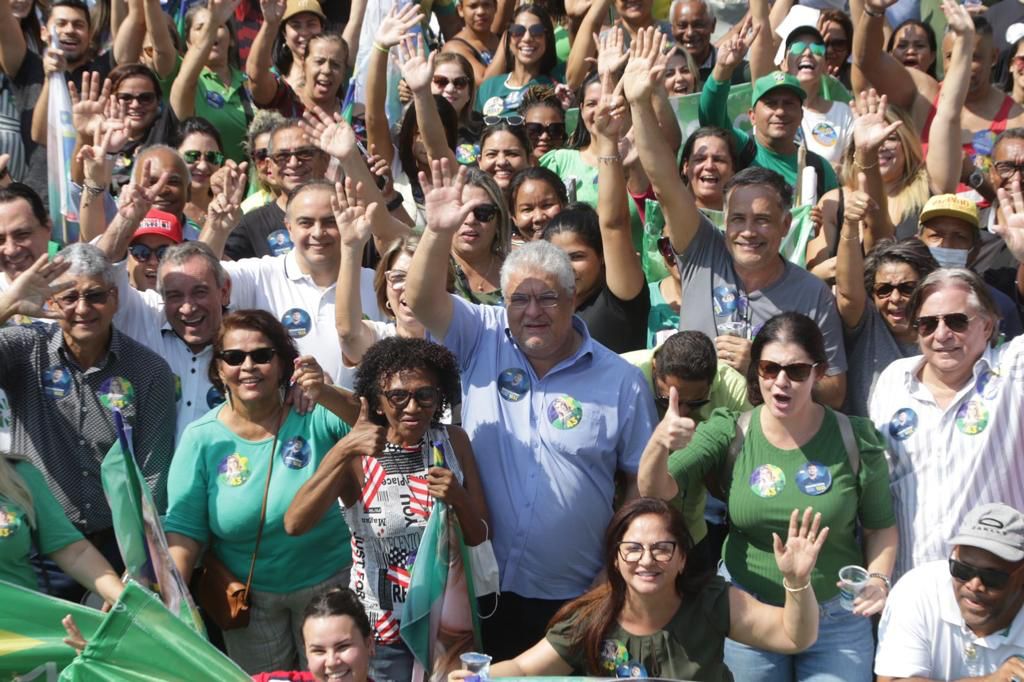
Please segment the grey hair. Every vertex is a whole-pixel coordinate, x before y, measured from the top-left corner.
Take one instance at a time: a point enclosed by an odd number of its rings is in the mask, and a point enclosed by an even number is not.
[[[73,276],[81,276],[99,278],[108,286],[114,286],[116,282],[113,266],[102,250],[95,246],[87,243],[74,243],[61,250],[57,255],[70,264],[67,273]]]
[[[156,288],[159,294],[164,296],[163,277],[165,268],[172,266],[180,266],[194,258],[204,259],[213,272],[217,287],[222,288],[226,281],[226,274],[219,260],[208,245],[202,242],[194,241],[186,241],[168,248],[160,262],[157,273],[157,283]]]
[[[139,151],[133,163],[132,176],[132,181],[139,181],[144,165],[143,160],[150,154],[157,151],[167,151],[174,155],[175,159],[184,178],[186,186],[190,186],[191,180],[191,174],[188,165],[179,151],[175,148],[165,144],[153,144],[145,147]]]
[[[668,13],[668,20],[671,22],[673,16],[676,8],[681,4],[685,2],[698,2],[703,6],[708,16],[712,20],[713,26],[716,22],[717,18],[708,2],[705,0],[673,0],[670,5]],[[713,45],[711,49],[715,49]]]
[[[252,121],[248,127],[247,132],[246,140],[243,144],[243,148],[247,155],[251,155],[255,148],[255,139],[262,134],[272,133],[274,129],[286,120],[279,112],[271,110],[261,109],[257,109]]]
[[[568,294],[575,294],[575,275],[568,257],[562,249],[544,240],[530,242],[514,250],[504,261],[500,275],[500,286],[506,296],[510,294],[509,283],[514,274],[526,272],[537,272],[554,276],[559,286]]]
[[[986,284],[981,277],[971,270],[963,268],[941,268],[933,271],[920,281],[908,304],[907,314],[910,320],[916,322],[927,297],[938,290],[946,288],[960,288],[967,292],[968,304],[977,312],[991,322],[993,327],[989,340],[993,347],[999,335],[999,322],[1002,316]]]
[[[270,137],[268,141],[268,153],[273,156],[274,150],[274,139],[279,131],[287,129],[301,129],[301,119],[297,118],[282,118],[282,120],[276,122],[270,129]]]

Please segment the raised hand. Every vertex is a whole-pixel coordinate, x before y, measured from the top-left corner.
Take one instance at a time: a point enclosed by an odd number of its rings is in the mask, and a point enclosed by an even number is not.
[[[604,91],[595,111],[593,131],[596,135],[616,141],[620,140],[626,127],[626,109],[624,99],[616,92],[610,92]]]
[[[367,205],[360,195],[363,189],[362,183],[354,183],[351,177],[347,177],[344,184],[340,183],[335,183],[335,195],[331,200],[331,205],[339,231],[342,245],[354,247],[361,250],[371,236],[371,223],[368,214],[377,207],[376,203]]]
[[[324,388],[326,379],[322,368],[314,357],[310,355],[299,356],[294,361],[293,374],[291,378],[291,384],[302,391],[309,400],[317,403]]]
[[[9,173],[8,169],[11,157],[9,153],[0,154],[0,187],[4,187],[8,185],[13,181]]]
[[[147,159],[144,163],[139,181],[133,180],[123,188],[118,198],[118,214],[122,219],[134,223],[141,221],[149,211],[155,201],[163,190],[169,178],[169,172],[165,171],[158,177],[154,178],[151,171],[152,159]]]
[[[741,64],[754,40],[760,31],[760,24],[754,26],[751,17],[747,16],[742,23],[739,29],[730,40],[725,40],[718,46],[717,62],[728,68],[732,69]]]
[[[221,169],[223,186],[215,195],[208,206],[206,225],[220,233],[227,233],[234,229],[241,220],[242,214],[240,206],[244,198],[248,180],[247,175],[248,164],[244,162],[236,166],[226,166]]]
[[[876,203],[870,196],[868,192],[868,181],[866,175],[862,172],[858,172],[857,181],[857,190],[848,193],[845,203],[845,207],[843,221],[850,226],[857,226],[862,222],[869,211],[877,207]]]
[[[374,42],[385,48],[389,48],[399,44],[402,40],[410,35],[409,31],[415,26],[423,21],[424,16],[419,3],[409,3],[399,10],[397,4],[393,5],[378,27]]]
[[[897,120],[892,123],[886,123],[887,103],[887,97],[883,95],[879,97],[874,88],[861,92],[852,107],[855,117],[853,128],[853,136],[856,149],[867,151],[875,151],[880,148],[887,138],[901,126],[902,122]]]
[[[694,435],[696,424],[693,419],[680,415],[678,393],[676,387],[670,387],[669,396],[669,405],[666,413],[654,431],[653,437],[666,449],[671,453],[687,446]]]
[[[241,0],[209,0],[208,7],[211,16],[210,23],[215,29],[225,24],[233,15],[240,1]]]
[[[54,73],[58,73],[67,71],[68,67],[64,51],[58,48],[47,47],[44,52],[43,57],[43,65],[44,75],[48,76]],[[47,36],[46,40],[48,43],[49,39]]]
[[[629,55],[626,49],[623,29],[618,24],[607,29],[601,36],[594,34],[594,40],[597,47],[597,58],[589,60],[596,64],[598,73],[601,78],[616,78],[627,62]]]
[[[102,78],[101,74],[97,72],[85,72],[82,77],[81,84],[81,93],[72,80],[68,81],[69,92],[72,103],[72,125],[79,134],[86,137],[95,137],[99,127],[103,120],[105,108],[111,97],[112,85],[111,80]]]
[[[111,181],[113,166],[113,159],[107,156],[108,150],[115,136],[120,134],[116,127],[110,126],[99,138],[94,145],[85,145],[79,151],[77,158],[83,165],[84,179],[94,187],[108,187]]]
[[[408,87],[414,92],[425,92],[429,94],[434,67],[434,60],[437,53],[433,52],[427,57],[424,42],[419,35],[406,35],[402,40],[398,49],[401,73]]]
[[[106,152],[111,153],[119,151],[126,145],[132,133],[143,131],[130,128],[133,124],[126,119],[125,112],[125,107],[115,96],[111,96],[104,107],[102,117],[92,131],[94,138],[102,135],[106,130],[111,130],[112,134],[106,144]]]
[[[377,183],[382,195],[386,198],[390,197],[395,193],[391,166],[385,158],[376,153],[376,145],[370,145],[370,153],[366,158],[366,163],[370,171],[377,179]]]
[[[68,614],[62,619],[61,623],[65,630],[68,636],[63,639],[64,644],[70,646],[80,655],[87,645],[87,641],[85,640],[72,615]]]
[[[365,397],[360,397],[360,410],[357,419],[350,432],[344,437],[343,442],[347,445],[346,449],[349,455],[366,455],[373,456],[382,451],[386,443],[386,428],[371,419],[368,401]]]
[[[276,25],[281,23],[286,9],[286,0],[260,0],[260,7],[265,23]]]
[[[419,172],[420,183],[424,192],[427,229],[437,233],[454,233],[462,224],[473,209],[487,202],[483,198],[465,204],[462,199],[467,173],[466,167],[461,165],[453,178],[449,159],[431,161],[431,178],[428,179],[425,173]]]
[[[300,126],[312,145],[316,146],[329,155],[341,159],[345,158],[354,153],[358,153],[355,134],[350,125],[338,114],[331,116],[318,106],[314,106],[305,110]]]
[[[870,10],[873,14],[878,15],[884,13],[887,9],[895,4],[899,0],[865,0],[864,7],[865,5],[865,10]]]
[[[63,313],[58,308],[48,309],[45,303],[74,284],[71,280],[54,285],[54,281],[69,269],[71,264],[58,257],[49,262],[47,254],[42,254],[35,263],[17,277],[0,297],[0,320],[5,320],[15,315],[23,315],[36,318],[63,319]]]
[[[994,232],[1002,238],[1013,255],[1019,263],[1024,263],[1024,194],[1019,180],[1015,179],[1009,185],[1009,190],[1000,187],[997,191],[999,205],[1000,219],[993,228]],[[1012,161],[1017,164],[1024,164],[1024,158],[1017,158]]]
[[[820,528],[821,513],[814,514],[810,506],[803,511],[802,520],[798,509],[794,509],[791,514],[787,538],[784,545],[778,534],[773,533],[773,546],[776,563],[787,583],[792,587],[800,587],[806,584],[829,532],[828,527]]]
[[[620,82],[627,100],[631,103],[640,103],[650,99],[657,84],[661,82],[665,62],[661,58],[665,42],[665,35],[654,26],[639,30],[631,45],[629,60]]]

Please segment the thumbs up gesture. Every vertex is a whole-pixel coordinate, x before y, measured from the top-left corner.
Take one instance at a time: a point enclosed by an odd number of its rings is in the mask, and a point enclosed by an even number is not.
[[[375,455],[382,451],[386,442],[386,428],[372,419],[368,402],[365,397],[360,397],[360,411],[358,417],[349,434],[345,438],[349,453],[353,455]]]
[[[653,436],[660,444],[671,452],[684,448],[691,440],[697,425],[694,420],[680,414],[678,393],[675,387],[671,387],[669,394],[669,404],[666,413],[656,428]]]

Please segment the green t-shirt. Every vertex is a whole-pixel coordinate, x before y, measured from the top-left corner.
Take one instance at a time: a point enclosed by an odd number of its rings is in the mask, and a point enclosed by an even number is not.
[[[661,291],[661,281],[648,283],[650,295],[650,312],[648,318],[648,348],[653,348],[659,344],[659,336],[671,335],[678,331],[679,323],[679,313],[665,299]]]
[[[241,581],[247,576],[258,527],[261,504],[273,439],[252,442],[239,438],[218,419],[222,404],[186,427],[172,461],[167,485],[169,501],[165,529],[205,543],[209,540],[213,551]],[[315,527],[301,536],[288,536],[283,525],[284,514],[301,486],[309,480],[329,450],[350,430],[347,424],[319,405],[310,414],[300,415],[291,409],[280,430],[271,479],[266,520],[257,558],[253,582],[255,589],[275,593],[292,592],[324,581],[351,563],[350,534],[339,508],[331,507]]]
[[[507,83],[510,74],[506,73],[493,76],[485,80],[478,88],[476,97],[475,110],[486,116],[504,116],[514,113],[518,113],[521,102],[528,88],[535,85],[553,86],[557,83],[565,80],[563,67],[559,65],[552,70],[550,75],[541,74],[529,81],[521,87],[509,87]]]
[[[771,445],[762,434],[759,407],[754,410],[748,432],[733,471],[728,503],[730,530],[722,551],[725,564],[734,581],[766,603],[782,606],[786,597],[772,547],[772,531],[786,538],[791,510],[811,506],[822,515],[822,525],[831,528],[811,577],[818,600],[823,602],[837,595],[836,580],[840,567],[850,564],[863,565],[864,556],[856,537],[858,519],[865,529],[881,529],[895,525],[883,439],[868,418],[849,417],[860,452],[860,472],[855,480],[834,414],[827,408],[820,430],[801,449],[781,450]],[[669,471],[686,491],[694,478],[701,481],[710,470],[719,468],[734,437],[738,412],[717,409],[706,422],[700,424],[689,446],[669,457]],[[817,485],[807,478],[812,463],[828,473],[817,478]],[[804,493],[804,489],[816,489],[817,494]]]
[[[547,632],[545,638],[563,660],[574,668],[575,674],[623,677],[654,677],[712,682],[730,682],[734,678],[724,662],[724,643],[730,627],[729,585],[720,577],[715,575],[696,595],[685,597],[671,621],[659,632],[649,635],[633,635],[616,623],[603,641],[600,658],[601,670],[587,670],[586,657],[581,648],[572,646],[579,615],[574,615],[558,623]],[[631,669],[641,665],[646,675],[631,674]]]
[[[62,508],[48,488],[40,472],[28,462],[19,461],[13,464],[16,473],[20,475],[30,493],[35,514],[36,530],[35,535],[40,553],[48,555],[84,538],[67,518]],[[0,579],[33,590],[38,590],[37,579],[29,560],[33,533],[25,514],[25,509],[8,498],[0,496]]]
[[[231,69],[232,82],[226,87],[217,75],[208,68],[204,66],[197,83],[195,97],[195,115],[204,118],[219,131],[224,148],[224,153],[228,158],[240,163],[248,159],[243,147],[253,109],[246,86],[247,78],[244,72],[238,69]]]
[[[585,163],[579,151],[572,149],[557,149],[546,153],[539,161],[540,166],[552,170],[561,178],[568,189],[570,179],[574,178],[576,182],[576,200],[589,205],[596,209],[598,197],[598,169]],[[634,247],[639,253],[643,249],[643,225],[635,202],[627,193],[626,198],[630,214],[631,232]]]

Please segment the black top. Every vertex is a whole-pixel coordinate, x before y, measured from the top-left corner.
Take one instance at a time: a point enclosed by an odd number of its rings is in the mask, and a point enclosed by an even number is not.
[[[274,201],[244,215],[239,224],[228,237],[225,247],[225,255],[235,260],[246,258],[280,255],[289,251],[292,245],[284,224],[285,212]]]
[[[647,347],[647,323],[650,310],[650,295],[649,288],[645,283],[636,297],[629,301],[624,301],[615,296],[605,285],[592,297],[577,309],[576,313],[586,324],[593,339],[617,353],[643,349]]]

